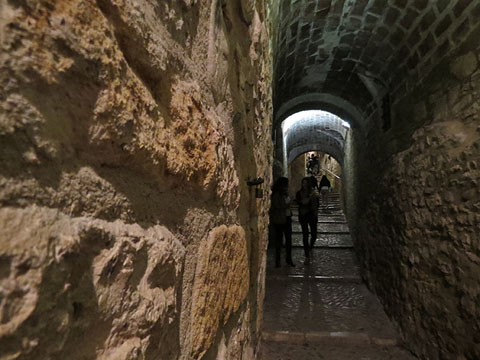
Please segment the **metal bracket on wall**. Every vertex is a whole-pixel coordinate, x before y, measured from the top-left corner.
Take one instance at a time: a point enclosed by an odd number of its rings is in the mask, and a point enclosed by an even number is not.
[[[264,181],[264,179],[260,177],[258,177],[256,178],[251,180],[247,180],[247,185],[250,186],[254,186],[262,184]]]
[[[257,198],[263,198],[263,189],[256,187],[257,186],[263,184],[264,180],[263,178],[259,177],[256,178],[251,180],[247,180],[247,185],[250,186],[255,186],[255,196]]]

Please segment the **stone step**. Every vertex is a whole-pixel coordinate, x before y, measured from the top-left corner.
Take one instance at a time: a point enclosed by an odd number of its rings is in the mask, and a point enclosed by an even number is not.
[[[267,280],[264,313],[264,322],[263,331],[268,332],[313,333],[336,333],[343,332],[356,334],[360,333],[371,338],[396,339],[396,334],[376,297],[369,292],[365,285],[353,283],[328,283],[298,279],[289,282],[287,287],[283,281]]]
[[[348,226],[344,223],[317,223],[317,230],[320,234],[320,232],[325,233],[349,233],[349,231]],[[296,222],[292,222],[292,231],[295,232],[302,232],[300,223]]]
[[[328,201],[328,208],[335,207],[341,208],[341,206],[342,206],[340,202],[332,200],[334,201]],[[298,204],[296,203],[292,203],[291,208],[296,209],[298,209]],[[322,207],[322,203],[320,201],[319,206],[320,207]]]
[[[346,218],[342,210],[341,209],[335,210],[328,210],[327,212],[323,211],[325,210],[319,209],[318,215],[319,219],[321,217],[341,217],[342,219],[346,219]],[[292,215],[297,218],[298,218],[298,211],[292,210]]]
[[[270,275],[280,275],[284,277],[301,275],[305,278],[318,277],[328,281],[327,276],[332,280],[336,277],[340,282],[342,278],[359,279],[360,272],[353,249],[340,248],[336,249],[329,248],[321,249],[314,248],[311,254],[309,265],[304,264],[305,260],[303,248],[298,247],[292,249],[292,257],[293,263],[297,266],[293,267],[286,266],[285,259],[285,249],[282,249],[281,268],[275,268],[275,253],[274,249],[269,249],[267,256],[267,279],[270,279]]]
[[[341,215],[319,215],[318,219],[318,223],[333,224],[347,224],[347,222],[345,216]],[[297,220],[298,222],[298,217]]]
[[[324,219],[319,218],[318,221],[318,223],[325,224],[347,224],[346,220],[342,219],[338,220],[334,220],[330,218]]]
[[[412,360],[416,358],[400,346],[396,346],[391,343],[390,339],[386,339],[387,343],[383,343],[384,338],[369,337],[361,333],[357,334],[341,333],[299,334],[277,334],[263,333],[262,335],[264,340],[261,347],[258,358],[260,360],[287,360],[292,359],[319,360]],[[269,340],[272,339],[285,338],[293,338],[298,342]]]
[[[324,208],[341,208],[341,204],[335,202],[331,202]],[[298,205],[296,204],[292,204],[291,207],[291,209],[298,209]],[[320,202],[319,207],[319,208],[323,208],[322,204]]]
[[[318,223],[331,223],[346,224],[346,219],[344,215],[340,214],[319,214],[318,219]],[[295,224],[299,224],[299,220],[298,215],[294,214],[293,213],[292,219],[292,223]]]
[[[364,333],[340,332],[318,332],[314,331],[308,332],[284,331],[262,331],[262,340],[266,341],[290,343],[308,344],[339,345],[350,345],[354,344],[357,345],[361,344],[366,345],[395,346],[400,342],[394,338],[389,338],[373,336]]]
[[[319,275],[297,274],[293,274],[281,275],[269,273],[268,277],[269,280],[278,281],[293,281],[298,279],[310,281],[317,281],[327,283],[355,283],[359,284],[363,282],[360,276],[323,276]]]
[[[319,209],[334,210],[341,210],[342,208],[340,204],[334,203],[329,203],[329,205],[324,207],[320,203],[319,208]],[[298,206],[292,205],[291,208],[292,210],[296,211],[298,210]]]
[[[320,229],[319,231],[317,228],[317,234],[320,235],[348,235],[351,233],[348,231],[323,231]],[[302,233],[300,229],[299,231],[294,230],[293,229],[292,234],[300,234]]]
[[[354,247],[352,243],[350,243],[348,239],[341,243],[338,239],[333,239],[331,243],[328,239],[326,240],[318,240],[318,238],[314,245],[314,249],[353,249]],[[303,248],[303,240],[301,239],[296,240],[298,241],[292,241],[292,248]],[[338,243],[333,243],[333,241],[339,241]]]
[[[350,234],[325,234],[317,233],[317,239],[315,242],[315,248],[320,247],[338,247],[345,248],[345,247],[349,248],[353,247],[353,242],[351,238]],[[303,238],[301,233],[292,233],[292,246],[297,247],[303,247]]]

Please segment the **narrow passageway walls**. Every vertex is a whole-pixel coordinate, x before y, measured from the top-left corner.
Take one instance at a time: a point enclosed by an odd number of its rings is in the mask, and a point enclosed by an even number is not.
[[[221,1],[77,0],[1,1],[0,116],[0,357],[11,359],[254,359],[262,308],[268,197],[257,199],[245,180],[260,176],[271,184],[271,72],[266,1],[247,0]]]
[[[289,165],[288,173],[289,175],[289,194],[292,199],[295,199],[296,192],[301,188],[301,183],[302,179],[306,176],[306,163],[305,159],[306,155],[302,154],[292,161]]]
[[[351,163],[346,165],[350,175],[355,173],[355,182],[349,185],[352,195],[348,207],[354,227],[355,238],[368,283],[381,297],[389,313],[398,323],[411,349],[423,359],[480,359],[480,236],[480,120],[479,94],[480,88],[480,37],[478,29],[454,53],[447,45],[436,50],[445,57],[426,78],[415,82],[407,81],[392,97],[391,128],[387,130],[373,130],[363,143],[354,137],[349,139],[349,146],[355,148]]]

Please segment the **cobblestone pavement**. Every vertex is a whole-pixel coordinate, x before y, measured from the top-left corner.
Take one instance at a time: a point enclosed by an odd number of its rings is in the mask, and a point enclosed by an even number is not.
[[[310,263],[304,265],[301,230],[294,212],[292,257],[296,267],[286,266],[283,252],[282,267],[275,268],[274,251],[270,248],[267,260],[266,294],[264,306],[264,321],[262,335],[263,339],[259,359],[263,360],[314,359],[337,360],[408,360],[416,358],[399,346],[397,335],[377,298],[371,293],[361,281],[348,228],[337,199],[333,200],[327,212],[320,212],[317,239]]]
[[[292,250],[292,257],[293,261],[296,266],[294,268],[285,266],[278,268],[274,268],[275,262],[273,251],[268,254],[267,262],[267,266],[269,270],[269,276],[266,281],[268,285],[271,278],[278,278],[279,275],[283,276],[294,275],[302,275],[307,278],[317,276],[357,277],[359,279],[358,275],[359,271],[352,248],[314,248],[310,265],[304,265],[304,249],[299,247]],[[282,265],[285,265],[285,259],[282,257]]]

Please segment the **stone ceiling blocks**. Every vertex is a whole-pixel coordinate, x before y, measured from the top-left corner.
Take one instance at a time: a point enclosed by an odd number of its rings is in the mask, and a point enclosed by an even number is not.
[[[274,47],[274,66],[276,73],[276,80],[274,84],[274,104],[278,110],[282,104],[297,96],[310,93],[327,93],[347,99],[367,117],[367,112],[371,105],[380,104],[381,99],[372,97],[359,80],[357,74],[364,75],[368,72],[381,82],[390,94],[401,93],[404,88],[403,84],[409,76],[413,75],[416,80],[421,80],[435,65],[472,32],[480,14],[480,5],[473,1],[457,0],[450,1],[406,0],[366,0],[350,1],[318,0],[279,1],[276,21],[278,25]],[[454,45],[446,49],[450,41]],[[477,17],[472,13],[477,9]]]

